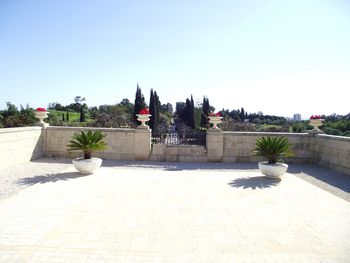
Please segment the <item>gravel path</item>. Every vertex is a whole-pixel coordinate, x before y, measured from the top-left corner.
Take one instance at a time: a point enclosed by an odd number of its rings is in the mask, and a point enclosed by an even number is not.
[[[71,165],[68,159],[43,158],[41,159],[19,165],[1,170],[0,171],[0,199],[8,197],[15,194],[19,191],[29,186],[39,182],[47,178],[51,175],[61,173],[71,168]]]
[[[54,158],[44,158],[2,170],[0,170],[0,200],[15,194],[19,191],[34,184],[58,180],[63,178],[68,179],[77,176],[75,172],[70,159]],[[350,176],[334,172],[317,166],[309,165],[300,165],[294,164],[289,167],[288,173],[325,190],[345,200],[350,202]],[[103,166],[108,167],[112,167],[142,169],[146,168],[151,169],[161,169],[171,171],[194,170],[229,170],[233,169],[237,170],[248,171],[257,170],[257,164],[219,163],[177,163],[155,162],[147,162],[104,160]],[[56,175],[60,174],[59,179]]]

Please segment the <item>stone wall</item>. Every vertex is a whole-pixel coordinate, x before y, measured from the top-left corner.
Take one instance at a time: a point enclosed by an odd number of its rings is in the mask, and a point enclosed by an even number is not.
[[[348,137],[334,136],[322,134],[318,134],[313,137],[311,147],[312,163],[343,173],[350,175],[350,138]]]
[[[261,132],[223,132],[223,151],[222,162],[256,162],[264,160],[259,156],[252,156],[252,152],[255,148],[255,144],[257,139],[263,136],[280,136],[287,137],[292,146],[292,149],[295,155],[286,159],[287,163],[309,163],[311,159],[310,151],[310,147],[311,137],[308,133],[289,133]]]
[[[149,129],[82,128],[72,127],[26,127],[24,128],[12,128],[0,129],[0,152],[2,159],[0,169],[32,160],[43,156],[54,157],[76,157],[82,154],[78,152],[68,152],[66,146],[71,139],[73,134],[82,130],[99,130],[106,135],[105,141],[108,145],[108,150],[97,152],[95,156],[107,159],[122,160],[143,160],[189,162],[256,162],[261,161],[263,157],[252,156],[251,153],[255,147],[256,140],[262,136],[286,136],[291,143],[295,155],[286,160],[290,163],[312,163],[350,175],[350,138],[330,135],[301,133],[268,133],[246,132],[223,132],[219,130],[209,130],[207,134],[206,149],[204,146],[186,145],[179,146],[160,144],[154,144],[151,151],[151,137]]]
[[[0,157],[1,155],[0,169],[6,168],[15,165],[27,162],[42,157],[43,142],[42,131],[41,127],[24,127],[22,128],[12,128],[0,129]]]
[[[47,139],[44,151],[45,155],[49,157],[77,157],[83,155],[79,152],[69,152],[67,149],[67,145],[71,139],[73,134],[76,132],[91,130],[93,131],[98,130],[107,136],[104,139],[108,146],[107,150],[94,153],[94,156],[107,159],[120,160],[147,160],[150,153],[150,130],[146,129],[139,129],[101,128],[59,127],[47,127],[44,132]]]

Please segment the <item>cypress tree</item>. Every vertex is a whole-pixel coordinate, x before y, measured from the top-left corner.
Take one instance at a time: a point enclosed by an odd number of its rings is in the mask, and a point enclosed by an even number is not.
[[[66,121],[69,122],[69,112],[67,112],[66,115]]]
[[[209,100],[208,98],[204,96],[203,99],[202,109],[201,122],[201,127],[208,128],[208,123],[209,125],[208,118],[210,111],[210,107]]]
[[[63,112],[62,114],[62,120],[64,123],[65,120],[65,116]]]
[[[152,131],[152,134],[156,133],[155,132],[155,116],[154,99],[154,94],[153,89],[151,89],[150,94],[150,98],[149,107],[150,113],[152,116],[150,118],[149,125]]]
[[[153,100],[153,104],[154,120],[154,131],[157,132],[158,130],[159,118],[160,110],[160,106],[159,95],[158,97],[156,90],[154,93]]]
[[[195,124],[194,107],[194,103],[192,95],[191,94],[191,99],[190,101],[187,97],[186,101],[185,106],[183,113],[183,120],[187,125],[193,129],[195,129]]]
[[[80,122],[82,122],[86,121],[86,112],[84,108],[82,107],[81,106],[80,113]]]
[[[244,121],[245,117],[245,112],[243,107],[242,106],[240,113],[240,118],[242,122]]]
[[[194,108],[194,102],[192,94],[191,96],[190,106],[189,117],[189,126],[193,129],[195,129],[195,123]]]
[[[141,109],[146,107],[146,105],[144,97],[141,91],[141,89],[137,83],[137,88],[135,98],[134,108],[134,112],[135,122],[137,118],[136,115],[137,114],[139,113]]]
[[[183,115],[183,119],[185,123],[189,126],[190,126],[190,113],[191,109],[190,111],[191,105],[190,101],[187,97],[186,101]]]

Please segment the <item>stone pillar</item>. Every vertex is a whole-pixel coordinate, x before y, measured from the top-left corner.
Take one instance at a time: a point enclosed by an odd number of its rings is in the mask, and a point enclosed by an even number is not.
[[[319,152],[319,146],[317,142],[317,138],[316,138],[318,134],[323,134],[321,133],[323,132],[318,129],[313,129],[308,132],[310,137],[310,163],[314,164],[318,164],[319,158],[318,156]]]
[[[209,129],[207,132],[206,145],[207,149],[208,161],[211,162],[222,162],[223,158],[224,148],[224,138],[223,133],[221,129]]]
[[[43,125],[41,130],[42,144],[42,155],[43,157],[47,157],[48,156],[47,152],[48,146],[48,141],[47,143],[48,138],[47,133],[47,129],[48,125]]]
[[[151,148],[151,131],[148,127],[146,128],[137,128],[135,131],[134,150],[135,156],[135,160],[148,160],[150,154]]]

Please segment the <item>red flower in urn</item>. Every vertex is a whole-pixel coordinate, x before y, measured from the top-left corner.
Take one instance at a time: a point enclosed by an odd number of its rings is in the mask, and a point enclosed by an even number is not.
[[[139,113],[140,114],[150,114],[150,112],[148,108],[144,108],[140,110]]]
[[[42,112],[46,112],[46,109],[44,108],[40,108],[40,107],[36,109],[37,111]]]
[[[222,117],[222,115],[219,111],[218,113],[210,113],[209,116],[214,117],[214,116],[217,117]]]
[[[319,115],[312,115],[310,118],[311,120],[316,119],[321,119],[321,116]]]

